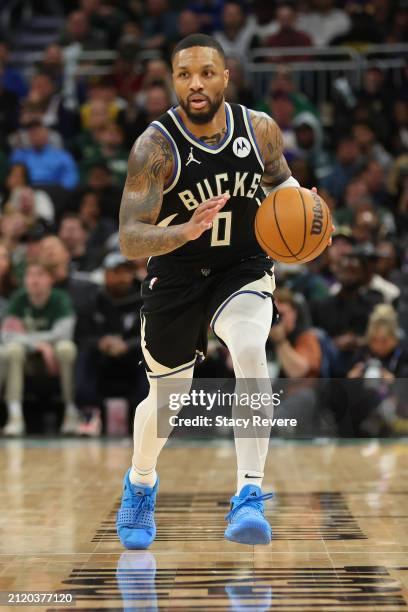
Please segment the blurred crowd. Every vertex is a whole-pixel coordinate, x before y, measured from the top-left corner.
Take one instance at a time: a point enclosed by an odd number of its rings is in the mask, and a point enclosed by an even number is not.
[[[250,51],[259,48],[347,46],[359,50],[374,44],[402,43],[407,39],[408,5],[403,1],[374,0],[366,1],[303,0],[296,2],[232,2],[221,0],[196,0],[181,2],[166,0],[81,0],[67,3],[65,24],[29,75],[11,62],[12,42],[4,33],[0,43],[0,379],[3,402],[0,412],[0,426],[7,435],[59,429],[65,433],[97,434],[130,429],[134,407],[146,394],[147,384],[141,360],[139,319],[140,285],[146,271],[146,261],[127,262],[118,250],[118,214],[130,147],[147,126],[176,102],[171,85],[170,52],[182,37],[197,32],[212,33],[225,48],[230,76],[227,99],[270,114],[282,129],[286,156],[294,175],[304,187],[316,187],[331,209],[336,229],[331,248],[306,265],[276,265],[277,288],[276,299],[281,319],[271,330],[268,349],[271,376],[306,379],[318,378],[379,379],[378,397],[353,416],[352,431],[364,435],[408,432],[408,411],[403,399],[390,388],[396,379],[408,378],[408,356],[405,333],[408,328],[408,68],[402,69],[397,85],[381,61],[366,68],[360,87],[354,87],[345,76],[339,78],[323,108],[318,99],[305,95],[284,52],[278,58],[262,97],[255,94],[244,65]],[[208,358],[200,368],[201,376],[232,376],[229,354],[212,338]],[[77,70],[82,52],[108,49],[117,51],[108,73],[98,76],[88,61],[88,76]],[[346,435],[339,409],[333,406],[333,426]],[[55,406],[54,421],[40,411],[43,404]],[[37,10],[48,10],[38,1]]]

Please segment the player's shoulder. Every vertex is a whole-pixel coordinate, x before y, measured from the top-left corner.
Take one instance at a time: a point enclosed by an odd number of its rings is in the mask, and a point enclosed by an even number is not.
[[[134,143],[130,153],[128,162],[129,172],[134,168],[139,169],[141,163],[147,162],[159,164],[163,165],[164,175],[168,172],[172,164],[173,156],[170,142],[164,133],[152,122],[139,136]]]
[[[247,109],[251,123],[255,133],[259,130],[265,131],[268,130],[275,130],[277,127],[277,125],[273,118],[263,111],[259,111],[251,109]]]

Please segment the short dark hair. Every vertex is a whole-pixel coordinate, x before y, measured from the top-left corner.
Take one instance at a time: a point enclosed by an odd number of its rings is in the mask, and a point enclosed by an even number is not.
[[[221,56],[225,62],[226,58],[226,55],[223,48],[218,41],[214,38],[210,36],[203,34],[198,33],[190,35],[182,39],[174,48],[171,57],[172,63],[176,54],[182,50],[197,46],[202,47],[207,47],[215,49]]]

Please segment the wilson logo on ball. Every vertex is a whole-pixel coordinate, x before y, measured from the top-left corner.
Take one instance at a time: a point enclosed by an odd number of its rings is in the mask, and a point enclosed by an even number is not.
[[[320,199],[317,195],[312,192],[312,196],[314,201],[314,205],[312,209],[313,213],[313,217],[311,229],[311,234],[319,235],[322,231],[323,223],[323,211]]]

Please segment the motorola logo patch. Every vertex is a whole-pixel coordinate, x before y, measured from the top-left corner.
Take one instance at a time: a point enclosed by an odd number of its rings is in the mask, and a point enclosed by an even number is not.
[[[243,137],[237,137],[233,143],[233,151],[236,156],[240,158],[244,158],[248,156],[250,154],[251,150],[251,145],[248,139],[247,139]]]

